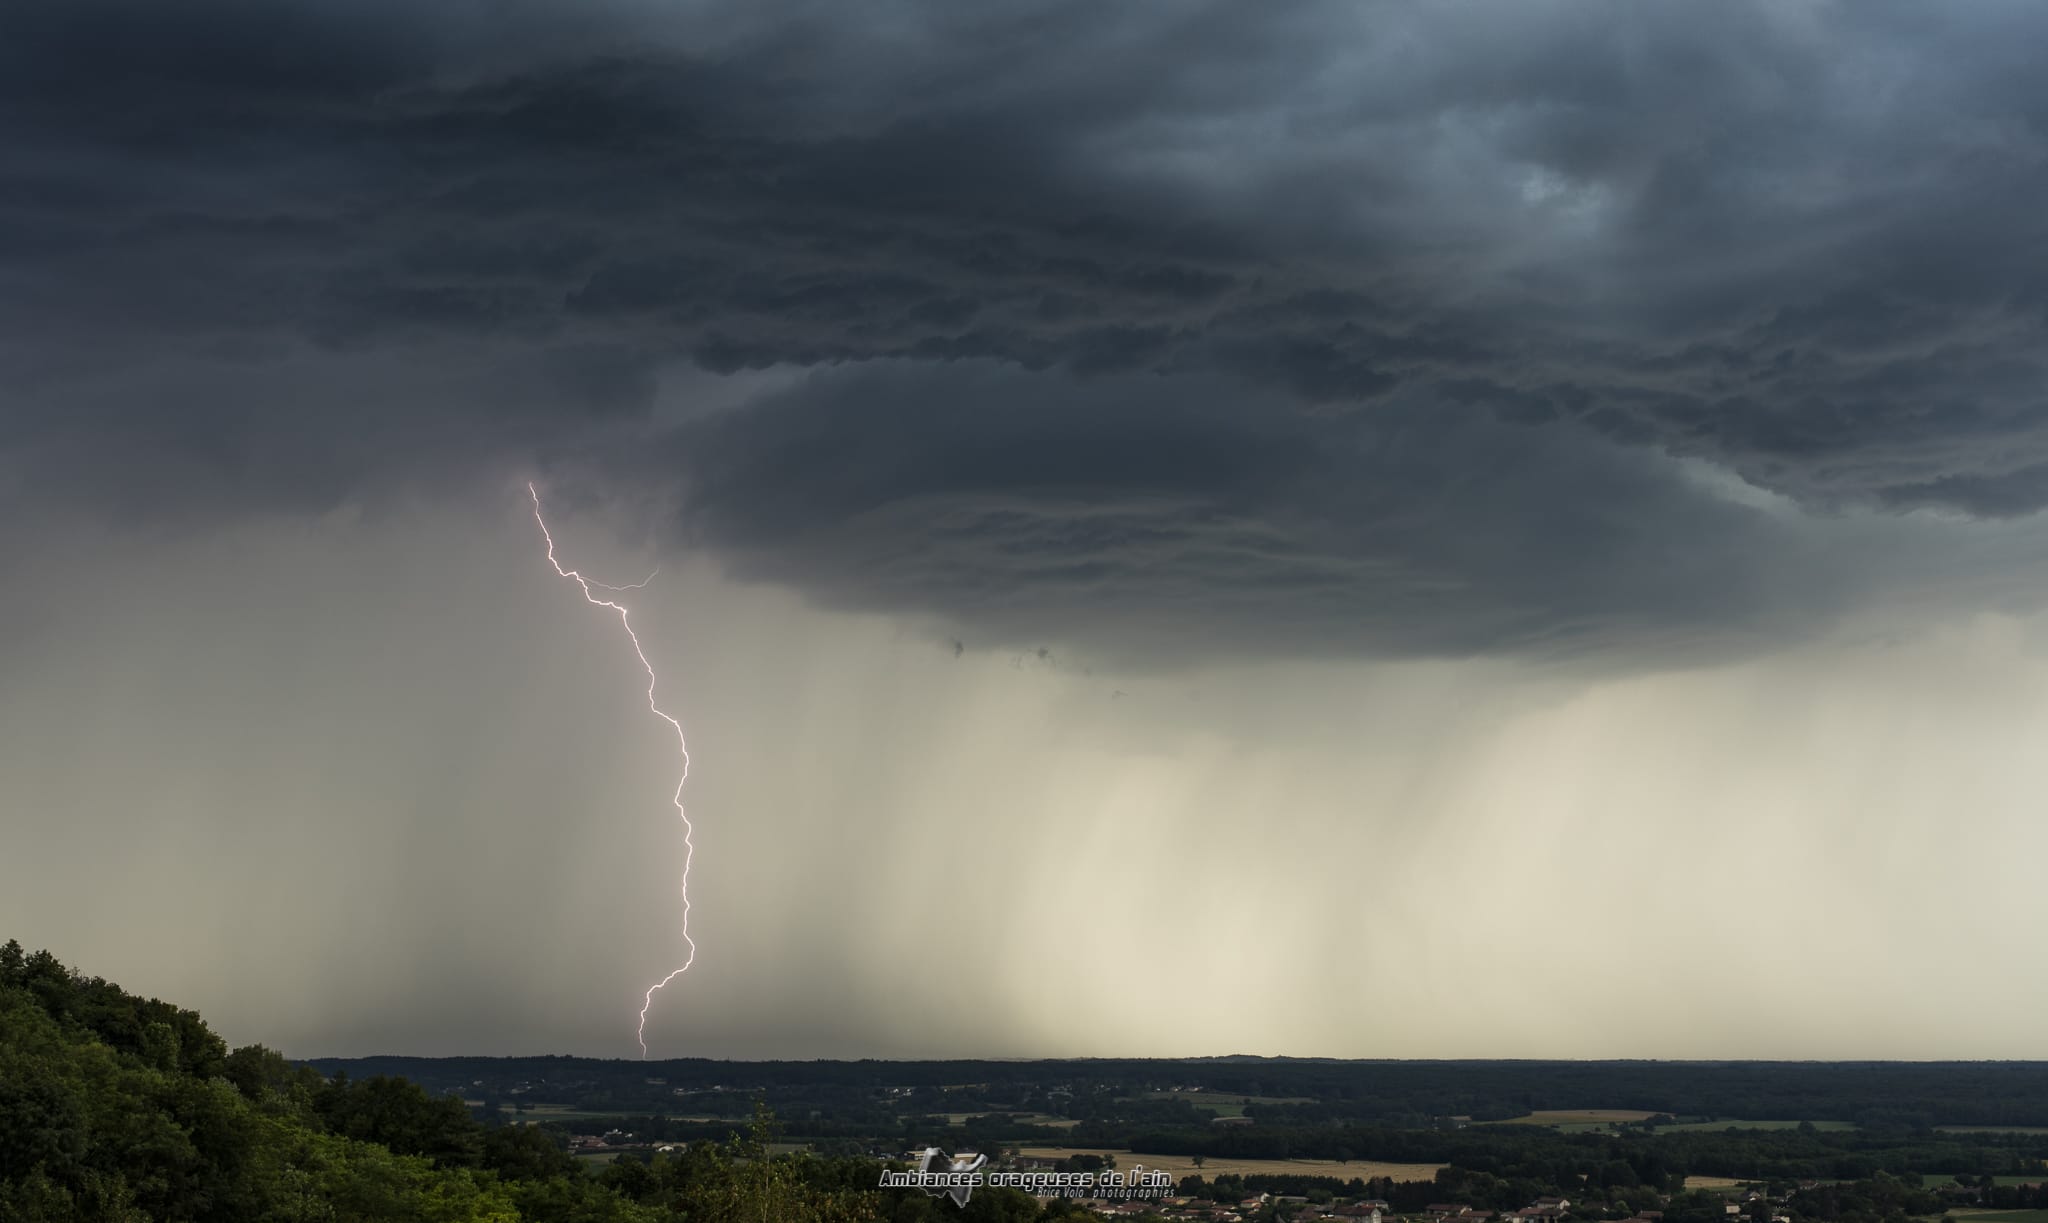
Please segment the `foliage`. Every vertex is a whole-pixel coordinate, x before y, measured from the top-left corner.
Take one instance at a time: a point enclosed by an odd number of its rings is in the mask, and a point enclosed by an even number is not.
[[[852,1223],[879,1218],[872,1163],[858,1169],[805,1157],[770,1157],[765,1109],[747,1138],[694,1145],[684,1156],[602,1176],[586,1174],[552,1134],[534,1127],[484,1127],[454,1098],[434,1095],[401,1078],[330,1079],[257,1045],[229,1052],[198,1015],[71,971],[46,952],[27,955],[13,941],[0,948],[0,1219],[30,1223],[234,1223],[259,1220],[287,1223],[669,1223]]]

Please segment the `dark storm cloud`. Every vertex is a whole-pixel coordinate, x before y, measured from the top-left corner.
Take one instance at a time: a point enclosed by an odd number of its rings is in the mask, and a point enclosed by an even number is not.
[[[927,607],[1017,637],[1056,623],[1127,659],[1178,660],[1225,642],[1233,652],[1271,655],[1338,652],[1461,654],[1499,649],[1561,657],[1628,646],[1675,661],[1759,644],[1849,597],[1854,565],[1834,565],[1796,525],[1716,497],[1611,442],[1560,429],[1532,429],[1433,404],[1390,401],[1377,412],[1329,421],[1286,410],[1286,396],[1200,378],[1143,376],[1019,379],[986,362],[931,368],[902,363],[811,380],[747,411],[695,425],[650,461],[688,474],[690,526],[749,576],[799,583],[854,607]]]
[[[1250,5],[453,7],[426,18],[395,6],[74,4],[25,7],[0,41],[0,320],[12,467],[35,488],[314,505],[403,465],[607,447],[649,403],[659,361],[684,356],[713,371],[885,360],[888,364],[722,420],[678,458],[703,536],[748,569],[850,601],[1020,621],[1102,597],[1106,635],[1163,638],[1258,622],[1327,646],[1428,650],[1759,631],[1826,599],[1784,576],[1811,570],[1798,532],[1677,481],[1662,453],[1703,458],[1805,503],[2027,514],[2048,503],[2048,431],[2042,410],[2048,91],[2029,64],[2048,22],[2033,5]]]

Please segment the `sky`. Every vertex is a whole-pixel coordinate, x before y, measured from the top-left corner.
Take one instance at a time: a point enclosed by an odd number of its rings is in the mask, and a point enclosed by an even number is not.
[[[661,1057],[1106,1056],[2048,1058],[2040,954],[2048,751],[2048,84],[2036,70],[2048,9],[2014,2],[1292,2],[556,0],[74,0],[11,11],[0,63],[0,932],[290,1054],[637,1054],[641,992],[681,962],[676,747],[619,625],[549,567],[527,487],[538,489],[563,560],[622,594],[690,753],[692,967],[653,999],[646,1044]]]

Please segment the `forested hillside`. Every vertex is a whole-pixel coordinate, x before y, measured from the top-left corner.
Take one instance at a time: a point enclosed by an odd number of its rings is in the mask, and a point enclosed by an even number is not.
[[[12,1223],[320,1220],[329,1223],[517,1223],[522,1220],[592,1223],[767,1220],[832,1222],[921,1216],[930,1199],[892,1199],[872,1191],[874,1163],[795,1156],[766,1159],[766,1124],[728,1143],[699,1143],[680,1156],[587,1174],[550,1134],[529,1126],[481,1126],[458,1099],[432,1096],[402,1078],[329,1079],[258,1045],[230,1051],[197,1014],[70,970],[46,952],[27,954],[11,941],[0,952],[0,1218]]]

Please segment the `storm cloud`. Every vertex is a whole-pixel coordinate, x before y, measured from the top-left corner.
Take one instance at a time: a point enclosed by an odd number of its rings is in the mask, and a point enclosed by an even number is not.
[[[675,534],[827,600],[982,618],[993,631],[1130,642],[1115,624],[1159,612],[1176,625],[1135,635],[1248,649],[1261,632],[1321,651],[1456,652],[1749,639],[1819,620],[1859,579],[1813,567],[1826,535],[1705,491],[1680,468],[1699,464],[1823,517],[1933,509],[1984,518],[2032,514],[2048,500],[2042,339],[2046,88],[2026,63],[2048,20],[2029,6],[1583,4],[1039,6],[464,6],[425,16],[393,6],[85,3],[18,11],[0,56],[0,131],[12,151],[0,203],[8,467],[25,490],[140,510],[322,509],[416,473],[625,456],[650,489],[677,488]],[[679,425],[654,410],[664,369],[816,372],[759,407]],[[1110,615],[1062,611],[1106,591]]]

